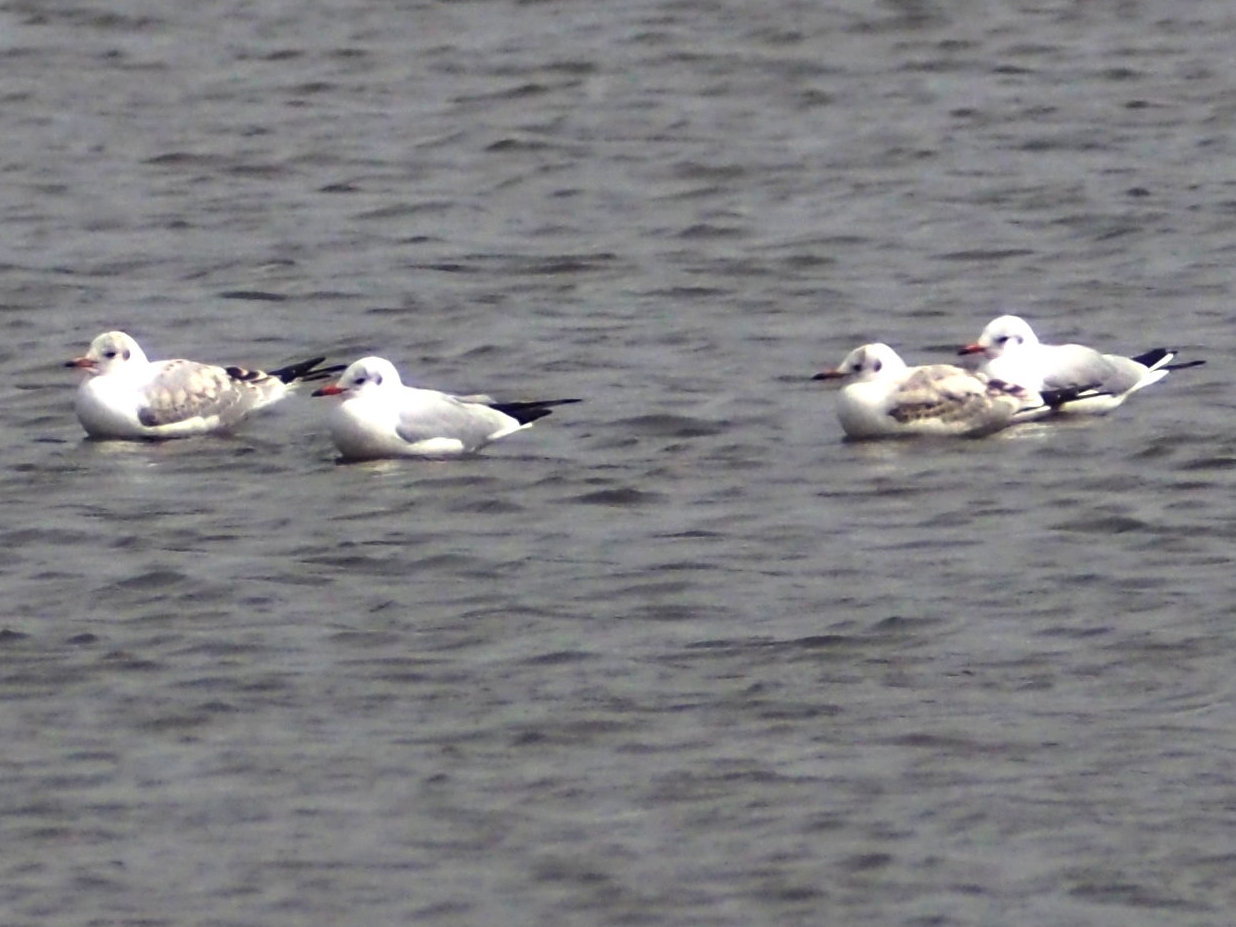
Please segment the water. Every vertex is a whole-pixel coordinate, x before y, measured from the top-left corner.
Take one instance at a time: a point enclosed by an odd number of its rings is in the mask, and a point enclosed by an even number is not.
[[[0,467],[4,500],[0,917],[6,925],[574,924],[1223,925],[1236,901],[1233,828],[1232,415],[1232,40],[1236,19],[1227,3],[737,3],[169,4],[121,0],[102,8],[16,0],[0,5],[3,251],[0,354],[10,383]],[[506,397],[585,397],[472,460],[335,466],[317,401],[296,399],[232,437],[150,446],[84,442],[70,410],[74,376],[57,365],[112,326],[132,330],[150,354],[269,366],[320,352],[345,361],[376,350],[418,383]],[[1043,335],[1134,352],[1169,343],[1210,365],[1173,375],[1104,419],[955,442],[842,443],[829,392],[807,378],[866,339],[886,339],[913,361],[944,357],[1010,308],[1029,316]]]

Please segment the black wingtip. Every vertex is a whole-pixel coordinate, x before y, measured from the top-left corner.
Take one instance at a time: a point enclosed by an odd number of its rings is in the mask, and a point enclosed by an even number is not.
[[[1087,399],[1105,395],[1113,395],[1108,391],[1098,390],[1098,384],[1090,384],[1090,385],[1041,390],[1040,395],[1044,404],[1053,410],[1057,410],[1065,404],[1083,399]]]
[[[267,371],[269,375],[276,377],[286,384],[290,384],[297,381],[308,382],[326,379],[337,375],[347,368],[342,364],[323,367],[317,367],[327,358],[320,356],[310,359]]]
[[[988,387],[1015,397],[1024,399],[1027,395],[1026,389],[1014,383],[996,378],[988,379]]]
[[[579,398],[532,401],[519,401],[496,403],[491,403],[490,407],[514,418],[523,425],[535,421],[552,413],[552,407],[581,402]]]
[[[1205,364],[1206,360],[1196,360],[1177,363],[1171,363],[1177,353],[1176,349],[1169,349],[1160,347],[1148,351],[1142,354],[1135,356],[1131,359],[1153,370],[1162,370],[1171,371],[1185,369]]]
[[[1170,358],[1174,355],[1175,351],[1162,347],[1158,347],[1132,357],[1132,360],[1149,368],[1152,368]]]

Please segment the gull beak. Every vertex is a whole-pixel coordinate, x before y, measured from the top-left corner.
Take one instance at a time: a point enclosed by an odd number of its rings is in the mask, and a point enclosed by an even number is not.
[[[98,363],[97,361],[86,356],[82,356],[64,363],[64,367],[84,369],[93,371],[97,369]]]
[[[334,383],[320,388],[310,393],[313,397],[339,395],[347,391],[338,385],[338,383]]]
[[[967,355],[981,353],[985,353],[984,347],[977,343],[970,343],[958,349],[958,355]]]
[[[811,378],[813,381],[818,380],[824,380],[839,379],[844,377],[845,373],[837,369],[829,369],[816,374]]]

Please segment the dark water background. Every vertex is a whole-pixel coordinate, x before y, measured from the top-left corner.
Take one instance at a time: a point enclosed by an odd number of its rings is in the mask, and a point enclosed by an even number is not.
[[[33,925],[914,925],[1230,925],[1236,915],[1236,608],[1231,272],[1236,252],[1236,8],[1229,2],[501,2],[0,0],[0,358],[8,385],[0,459],[3,618],[0,627],[0,923]],[[233,437],[151,446],[84,442],[70,410],[75,377],[57,366],[110,327],[129,329],[152,354],[267,366],[315,353],[388,355],[413,381],[463,392],[587,398],[473,460],[336,467],[317,403],[297,398]],[[1129,353],[1168,343],[1210,364],[1171,376],[1108,418],[967,442],[846,444],[814,373],[865,340],[886,339],[913,361],[940,358],[1010,308],[1028,316],[1048,340],[1077,339]]]

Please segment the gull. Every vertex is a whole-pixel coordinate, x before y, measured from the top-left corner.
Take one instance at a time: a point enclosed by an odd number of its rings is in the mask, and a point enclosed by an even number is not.
[[[485,445],[531,425],[535,421],[551,413],[551,407],[581,401],[577,399],[533,401],[496,402],[487,396],[455,396],[440,391],[404,385],[394,365],[387,359],[371,356],[354,361],[343,373],[337,382],[317,389],[312,395],[341,397],[329,418],[330,436],[345,461],[400,457],[454,457],[474,452]]]
[[[1016,315],[1003,315],[991,321],[984,329],[978,340],[959,349],[961,355],[982,354],[977,370],[987,376],[1018,385],[1031,392],[1061,390],[1072,391],[1074,395],[1059,403],[1054,410],[1063,412],[1101,414],[1116,408],[1131,394],[1162,379],[1169,371],[1201,365],[1201,360],[1172,364],[1176,351],[1159,347],[1133,357],[1102,353],[1095,349],[1078,344],[1049,345],[1041,343],[1028,323]]]
[[[223,367],[182,359],[150,361],[135,339],[122,331],[109,331],[95,337],[86,354],[64,364],[87,373],[77,392],[74,411],[89,437],[107,439],[170,439],[228,431],[248,415],[283,398],[299,382],[323,379],[338,373],[342,366],[318,367],[326,358],[320,357],[268,371],[250,370],[234,366]]]
[[[943,364],[909,367],[889,345],[874,342],[850,351],[838,367],[814,375],[813,380],[841,380],[842,386],[837,404],[838,417],[847,437],[866,438],[907,435],[982,436],[1011,425],[1020,409],[1032,400],[1027,391],[951,365]]]

